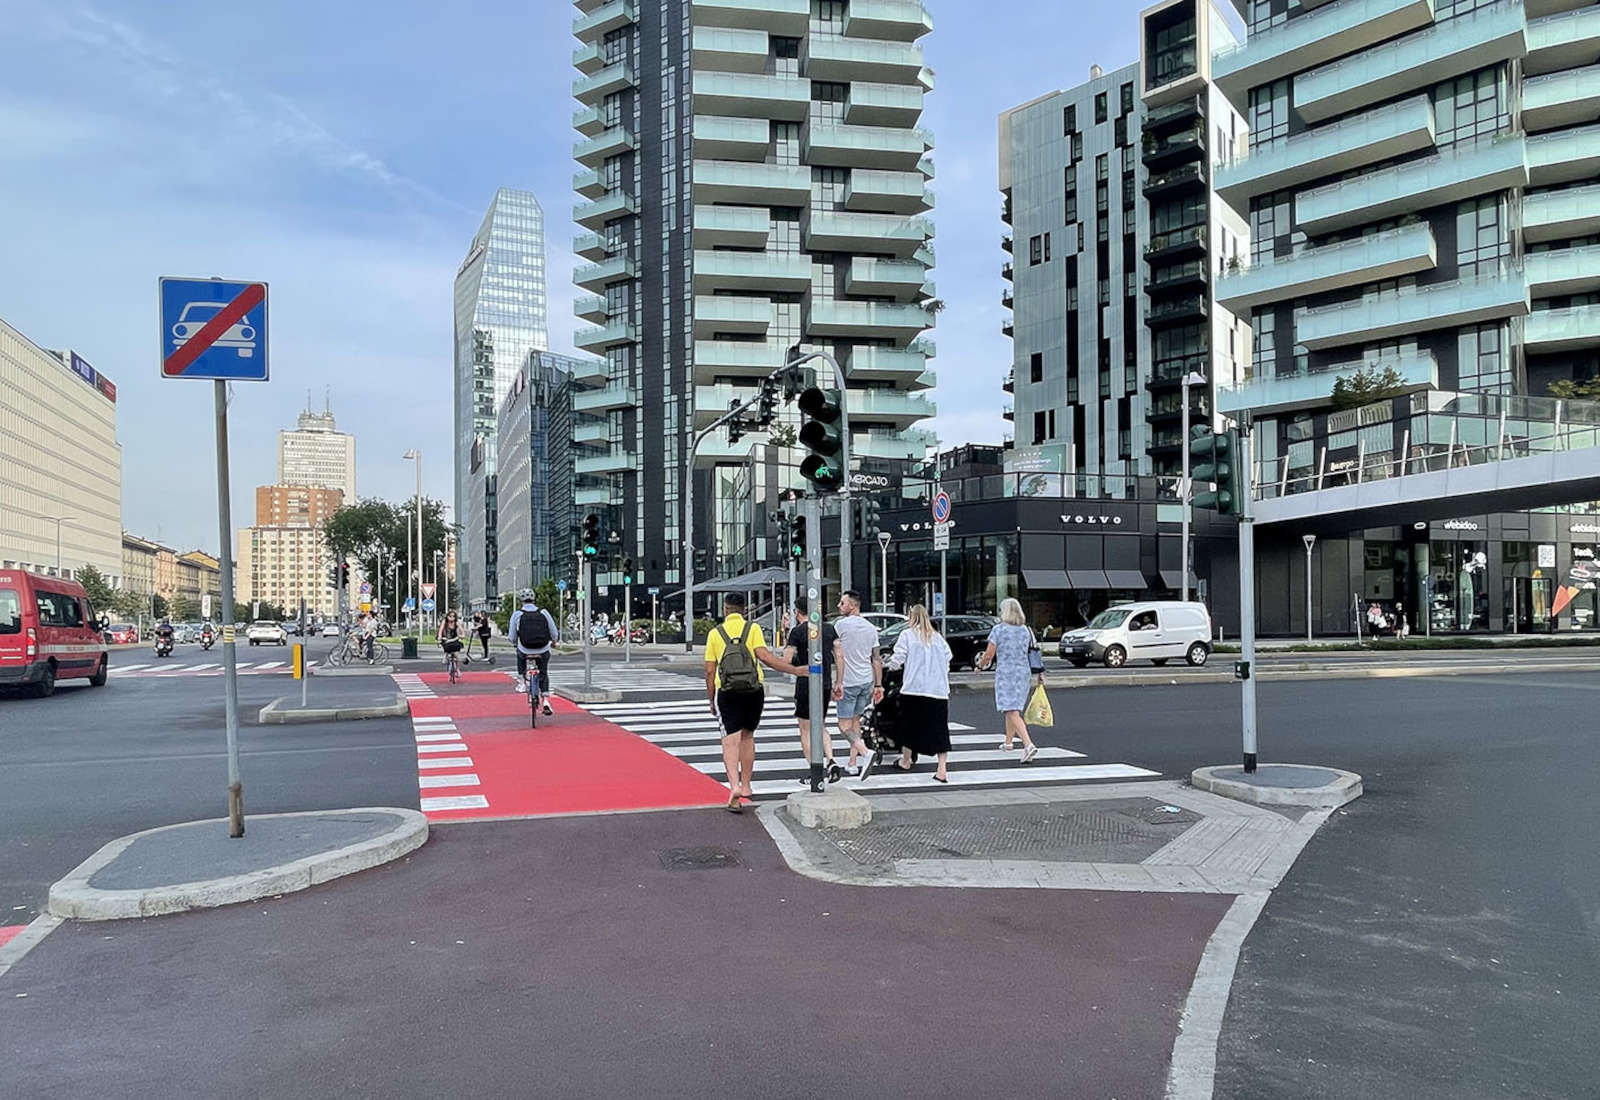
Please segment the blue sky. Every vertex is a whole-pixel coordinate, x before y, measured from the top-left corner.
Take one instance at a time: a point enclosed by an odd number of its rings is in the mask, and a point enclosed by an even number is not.
[[[450,498],[451,286],[454,272],[496,186],[528,187],[541,197],[548,221],[552,349],[571,351],[572,318],[571,5],[562,0],[228,4],[141,0],[84,5],[67,0],[6,0],[4,65],[0,65],[0,315],[41,346],[72,347],[118,384],[126,527],[179,545],[216,547],[210,386],[157,378],[156,277],[163,274],[265,279],[272,284],[273,381],[238,387],[231,409],[234,525],[252,523],[253,487],[275,478],[275,432],[328,386],[341,427],[356,433],[361,495],[409,496],[414,475],[402,452],[423,449],[425,492]],[[938,286],[947,305],[937,329],[941,437],[947,442],[998,441],[1010,347],[1001,334],[999,197],[996,188],[996,117],[1002,109],[1085,79],[1092,62],[1114,69],[1135,57],[1135,6],[1056,0],[926,0],[937,27],[923,42],[938,81],[924,121],[936,131]]]

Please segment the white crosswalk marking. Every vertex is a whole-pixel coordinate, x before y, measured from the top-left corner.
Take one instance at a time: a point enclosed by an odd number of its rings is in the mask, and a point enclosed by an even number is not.
[[[427,684],[423,682],[419,674],[411,673],[395,673],[392,677],[397,687],[405,698],[435,698],[436,694]]]
[[[471,757],[449,757],[447,758],[425,758],[419,759],[418,764],[419,769],[428,770],[440,770],[450,768],[469,768],[475,766]]]
[[[901,772],[893,766],[897,754],[889,753],[865,782],[850,776],[840,781],[864,794],[973,787],[1075,783],[1089,780],[1151,778],[1160,773],[1125,763],[1068,763],[1087,759],[1082,751],[1043,745],[1028,764],[1021,763],[1021,749],[1002,750],[1000,731],[980,732],[968,724],[950,723],[952,751],[948,759],[949,784],[934,781],[932,761],[920,760],[914,772]],[[721,731],[703,700],[655,700],[591,705],[585,709],[640,736],[704,774],[726,782],[721,752]],[[800,788],[810,769],[798,744],[798,722],[793,715],[791,697],[769,695],[765,715],[756,735],[757,762],[752,790],[757,797],[782,797]],[[839,764],[846,765],[849,746],[833,719],[826,726]]]
[[[444,753],[465,750],[466,746],[457,736],[446,742],[436,743],[418,743],[417,752],[422,755]]]
[[[113,662],[108,669],[108,675],[133,679],[148,678],[221,677],[225,670],[221,663],[213,662],[190,665],[163,662],[122,665]],[[284,662],[270,662],[258,664],[251,662],[241,662],[236,665],[236,672],[240,675],[287,675],[292,671]]]
[[[704,690],[703,680],[657,668],[638,666],[607,665],[592,669],[591,681],[596,689],[625,692],[683,692]],[[574,662],[564,660],[555,664],[550,673],[552,687],[558,689],[580,689],[584,683],[581,659]],[[509,674],[515,675],[513,667]]]
[[[418,743],[441,742],[459,743],[459,734],[454,732],[433,733],[417,733],[414,738]]]
[[[442,789],[480,786],[480,780],[477,774],[468,774],[452,775],[419,775],[419,789]]]
[[[456,796],[428,797],[420,799],[420,808],[423,812],[486,808],[490,805],[488,800],[479,794],[469,796]]]

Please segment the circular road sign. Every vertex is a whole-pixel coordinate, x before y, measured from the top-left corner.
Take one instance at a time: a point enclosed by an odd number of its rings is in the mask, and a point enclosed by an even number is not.
[[[932,509],[933,520],[937,523],[945,523],[949,521],[952,510],[951,500],[947,493],[941,489],[934,498]]]

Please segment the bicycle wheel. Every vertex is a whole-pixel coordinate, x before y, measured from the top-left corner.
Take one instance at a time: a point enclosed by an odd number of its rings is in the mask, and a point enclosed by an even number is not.
[[[389,650],[386,645],[379,643],[375,643],[373,650],[373,656],[372,663],[381,665],[389,663]]]
[[[349,652],[347,647],[341,644],[335,647],[330,653],[327,659],[327,663],[334,667],[342,667],[349,661]]]
[[[529,680],[527,694],[530,704],[530,728],[536,728],[539,711],[540,695],[537,683],[537,671],[532,673]]]

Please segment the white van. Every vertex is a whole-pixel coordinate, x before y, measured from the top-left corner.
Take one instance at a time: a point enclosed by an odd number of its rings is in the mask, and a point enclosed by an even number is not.
[[[1122,604],[1106,609],[1085,627],[1063,634],[1059,644],[1059,656],[1076,667],[1083,668],[1091,661],[1103,662],[1108,668],[1117,668],[1132,660],[1149,660],[1159,666],[1174,658],[1185,659],[1190,666],[1204,666],[1211,651],[1212,628],[1207,607],[1198,602],[1152,601]]]

